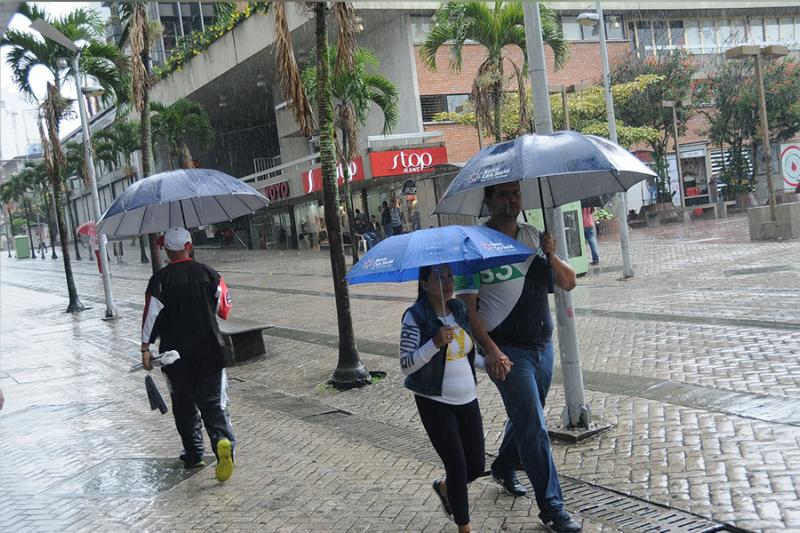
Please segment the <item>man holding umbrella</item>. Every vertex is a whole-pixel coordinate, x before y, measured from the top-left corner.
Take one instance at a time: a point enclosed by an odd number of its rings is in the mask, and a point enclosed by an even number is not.
[[[231,309],[230,295],[223,279],[214,269],[191,259],[192,246],[190,233],[182,227],[174,227],[167,230],[164,236],[164,246],[170,263],[151,277],[147,288],[142,327],[142,364],[147,371],[152,369],[150,344],[160,337],[159,351],[176,350],[181,358],[163,368],[169,387],[176,426],[183,442],[184,452],[181,458],[187,468],[203,467],[203,440],[201,429],[204,423],[217,459],[216,476],[219,481],[226,481],[233,472],[233,456],[235,440],[227,407],[227,381],[225,372],[227,348],[218,328],[216,316],[226,319]]]
[[[533,486],[542,521],[550,530],[558,532],[577,532],[582,528],[563,510],[563,498],[558,477],[551,453],[544,412],[545,399],[550,386],[554,365],[554,352],[552,340],[553,323],[549,308],[548,291],[552,279],[561,289],[569,291],[576,286],[576,273],[570,265],[555,254],[555,240],[548,234],[541,235],[533,226],[516,222],[523,205],[519,181],[484,187],[484,202],[490,214],[487,226],[540,251],[523,262],[494,268],[469,276],[462,277],[457,281],[456,294],[467,304],[473,333],[485,353],[488,371],[500,393],[509,416],[503,441],[497,456],[491,467],[492,476],[512,496],[522,496],[526,491],[516,478],[515,467],[521,462]]]

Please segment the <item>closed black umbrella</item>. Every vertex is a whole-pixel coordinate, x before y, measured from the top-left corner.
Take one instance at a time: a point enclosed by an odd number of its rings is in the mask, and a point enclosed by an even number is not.
[[[148,373],[145,378],[145,385],[150,405],[151,410],[158,409],[162,414],[166,414],[168,410],[164,400],[151,375]]]

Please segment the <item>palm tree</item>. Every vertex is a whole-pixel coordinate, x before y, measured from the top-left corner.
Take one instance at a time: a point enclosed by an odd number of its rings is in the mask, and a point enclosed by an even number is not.
[[[110,126],[94,134],[92,139],[94,144],[95,158],[102,161],[111,169],[116,169],[122,165],[132,170],[132,154],[140,149],[139,128],[139,122],[126,119],[128,111],[121,107],[117,112],[117,118]]]
[[[142,0],[129,2],[120,2],[118,14],[122,25],[122,30],[118,46],[130,46],[130,58],[129,65],[133,107],[140,113],[140,146],[142,161],[142,178],[150,176],[155,168],[152,147],[152,133],[150,111],[150,98],[149,91],[153,81],[152,63],[150,53],[152,37],[155,33],[147,19],[147,9],[148,3]],[[148,239],[152,272],[156,273],[160,268],[159,253],[155,234],[149,234]],[[146,255],[144,249],[144,237],[139,237],[142,262],[146,262]]]
[[[3,184],[2,190],[0,192],[0,197],[5,204],[9,204],[12,201],[22,206],[25,218],[32,258],[36,257],[34,244],[31,227],[31,212],[33,208],[31,197],[33,183],[40,180],[38,174],[44,171],[43,167],[32,164],[27,164]]]
[[[43,66],[49,70],[53,77],[53,82],[48,84],[47,96],[41,104],[47,127],[47,137],[40,125],[40,132],[45,153],[46,167],[56,205],[56,215],[69,297],[68,312],[81,312],[84,308],[78,297],[71,268],[63,206],[64,184],[61,177],[61,168],[64,162],[58,131],[61,120],[69,113],[70,103],[61,96],[60,91],[65,79],[85,74],[94,77],[105,90],[104,99],[111,99],[125,95],[125,78],[120,75],[121,55],[117,47],[105,42],[103,22],[95,10],[77,9],[59,19],[53,19],[43,10],[32,4],[22,4],[18,12],[32,21],[39,18],[44,19],[73,42],[83,40],[88,43],[82,50],[80,60],[80,72],[74,72],[69,62],[66,68],[59,66],[60,60],[69,53],[60,45],[48,39],[42,40],[32,34],[15,30],[7,30],[0,41],[0,46],[7,48],[7,62],[19,91],[31,101],[36,101],[33,88],[29,81],[29,75],[34,67]]]
[[[502,141],[501,112],[502,96],[504,85],[504,62],[509,61],[514,69],[520,100],[520,117],[526,116],[524,84],[527,61],[523,8],[521,2],[495,2],[494,8],[481,1],[459,2],[451,1],[440,7],[434,17],[434,25],[420,49],[420,58],[432,71],[437,68],[436,53],[444,45],[450,45],[451,58],[449,65],[452,70],[460,71],[462,64],[462,49],[467,40],[479,43],[486,49],[486,58],[479,67],[473,86],[471,98],[475,106],[478,123],[488,125],[497,142]],[[556,69],[562,68],[568,58],[568,45],[561,34],[555,12],[541,5],[542,36],[544,41],[554,52]],[[510,45],[522,49],[525,64],[519,66],[503,50]]]
[[[331,80],[332,94],[335,101],[334,116],[334,128],[339,132],[335,135],[337,156],[345,173],[342,190],[346,203],[350,232],[353,263],[358,261],[358,250],[354,238],[355,225],[352,195],[350,190],[349,175],[350,162],[358,155],[357,137],[359,127],[363,126],[367,120],[371,104],[375,103],[384,115],[383,134],[388,133],[396,125],[398,118],[398,90],[390,80],[373,71],[379,64],[377,57],[367,49],[357,48],[353,56],[352,65],[348,68],[337,69],[339,51],[338,47],[330,46],[327,53],[328,66],[333,75]],[[312,64],[303,73],[303,82],[307,93],[313,104],[317,102],[317,69]]]
[[[326,228],[328,232],[339,336],[339,354],[337,366],[329,383],[336,388],[359,387],[370,383],[370,376],[360,359],[355,340],[351,315],[348,287],[344,279],[346,268],[342,238],[337,208],[336,151],[333,138],[333,116],[330,71],[328,56],[327,22],[328,6],[325,1],[312,4],[316,28],[317,110],[320,140],[320,155],[323,179],[323,200]],[[283,0],[273,1],[276,19],[276,51],[278,68],[290,107],[301,131],[307,136],[313,135],[314,117],[308,97],[304,90],[300,72],[294,53]],[[337,58],[343,63],[339,68],[346,68],[352,56],[355,41],[352,20],[352,6],[343,2],[335,2],[334,13],[339,23],[339,44],[344,48]]]
[[[153,135],[165,143],[169,152],[169,164],[171,169],[176,168],[175,164],[177,160],[179,168],[190,168],[194,166],[192,156],[187,143],[189,139],[196,139],[202,148],[208,148],[213,144],[214,134],[207,111],[200,103],[183,98],[168,106],[155,102],[151,103],[151,109],[154,113],[152,120]]]

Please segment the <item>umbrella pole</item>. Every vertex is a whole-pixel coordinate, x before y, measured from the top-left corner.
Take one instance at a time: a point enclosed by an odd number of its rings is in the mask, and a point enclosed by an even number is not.
[[[540,200],[540,207],[542,212],[542,216],[544,228],[544,233],[548,233],[547,226],[546,215],[544,202],[543,197],[541,178],[537,178],[538,187]]]
[[[446,304],[444,298],[443,291],[443,287],[441,279],[441,277],[439,277],[440,293],[440,297],[442,301],[443,316],[441,317],[443,325],[445,323],[447,312]]]

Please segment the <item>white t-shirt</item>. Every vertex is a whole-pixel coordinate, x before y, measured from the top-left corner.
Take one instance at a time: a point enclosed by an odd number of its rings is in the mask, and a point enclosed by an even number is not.
[[[532,249],[536,250],[537,254],[531,255],[526,261],[497,267],[469,276],[457,276],[455,280],[455,294],[480,294],[480,304],[478,312],[482,320],[487,332],[491,332],[507,318],[521,297],[525,283],[525,277],[535,258],[539,255],[543,256],[540,246],[540,234],[535,227],[525,224],[519,224],[516,240]]]
[[[441,396],[432,396],[415,393],[434,400],[453,405],[461,405],[469,403],[476,399],[476,387],[471,367],[467,356],[473,347],[473,339],[456,322],[452,314],[448,314],[445,318],[445,324],[453,327],[453,339],[447,347],[445,368]],[[420,331],[411,312],[407,312],[404,317],[402,327],[400,350],[401,367],[404,374],[409,375],[416,371],[429,362],[439,350],[432,339],[419,347]]]

